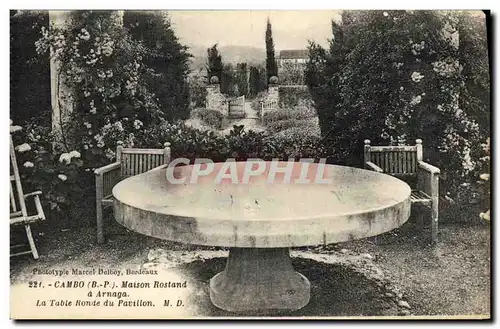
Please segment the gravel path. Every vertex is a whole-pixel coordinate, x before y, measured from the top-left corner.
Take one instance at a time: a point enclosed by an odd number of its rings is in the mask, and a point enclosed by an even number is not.
[[[222,131],[222,134],[227,135],[230,131],[234,125],[244,125],[246,130],[252,130],[257,132],[261,132],[267,129],[260,123],[260,119],[257,110],[252,107],[252,103],[249,101],[245,101],[245,109],[246,117],[242,119],[237,119],[231,122],[229,127]]]
[[[490,313],[490,229],[487,224],[470,219],[457,223],[442,223],[440,230],[440,240],[436,247],[429,247],[424,238],[426,231],[416,230],[410,223],[397,230],[378,237],[377,241],[370,239],[295,251],[295,255],[305,251],[309,255],[327,255],[328,259],[335,260],[331,266],[301,257],[294,261],[299,271],[306,271],[315,284],[319,299],[315,299],[315,310],[308,309],[303,315],[399,315],[406,309],[409,315],[482,315]],[[151,253],[159,249],[177,252],[191,258],[207,250],[212,253],[217,248],[205,248],[162,241],[132,233],[115,224],[112,228],[112,234],[106,245],[95,245],[95,231],[90,227],[53,232],[42,226],[34,227],[41,257],[37,262],[27,256],[12,258],[10,274],[12,283],[24,282],[32,277],[32,268],[46,269],[59,268],[139,268],[154,259]],[[368,285],[365,290],[356,288],[356,294],[353,303],[344,304],[349,294],[345,288]],[[203,272],[203,265],[190,267],[191,274],[211,276]],[[224,259],[220,258],[211,265],[207,264],[212,272],[224,265]],[[392,302],[382,307],[377,307],[378,298],[392,298]],[[382,279],[391,283],[380,288],[375,288]],[[342,279],[337,288],[328,289],[337,279]],[[202,296],[199,302],[207,306],[207,298]],[[206,288],[206,282],[198,287],[202,293]],[[204,314],[215,314],[215,309],[206,310]],[[343,307],[335,306],[334,301],[342,301]],[[363,265],[357,266],[355,259],[361,259]],[[360,268],[363,276],[353,276]],[[378,277],[376,273],[382,273],[382,278]]]

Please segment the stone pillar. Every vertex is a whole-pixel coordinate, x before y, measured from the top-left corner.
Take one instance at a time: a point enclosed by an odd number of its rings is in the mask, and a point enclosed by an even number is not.
[[[61,72],[61,62],[53,56],[53,49],[51,49],[50,69],[51,81],[51,95],[52,117],[52,131],[58,136],[61,132],[62,124],[64,121],[72,111],[73,107],[73,99],[72,91],[64,81],[64,76]],[[49,11],[49,23],[55,27],[63,29],[67,28],[70,16],[70,11]]]

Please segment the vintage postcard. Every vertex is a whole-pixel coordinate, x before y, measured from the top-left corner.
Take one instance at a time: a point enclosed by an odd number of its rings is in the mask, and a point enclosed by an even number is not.
[[[490,166],[490,86],[491,24],[489,11],[433,10],[224,10],[67,10],[10,10],[10,319],[214,319],[218,318],[343,319],[491,319]]]

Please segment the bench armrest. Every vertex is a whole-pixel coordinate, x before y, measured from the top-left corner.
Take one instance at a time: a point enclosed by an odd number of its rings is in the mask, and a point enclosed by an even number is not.
[[[103,174],[119,168],[120,168],[121,165],[120,162],[115,162],[97,169],[94,171],[95,175],[101,175]]]
[[[29,193],[28,193],[24,195],[24,198],[29,198],[27,197],[41,195],[42,193],[42,191],[37,191]]]
[[[419,168],[425,171],[426,171],[431,174],[440,174],[440,169],[427,163],[423,161],[418,161],[418,164]]]
[[[43,208],[41,203],[40,196],[43,193],[40,191],[36,191],[24,195],[24,198],[27,198],[32,196],[34,197],[34,201],[37,213],[37,215],[33,216],[30,217],[35,218],[36,218],[40,220],[44,220],[46,219]]]
[[[417,189],[424,192],[430,196],[434,199],[437,199],[433,203],[437,204],[439,195],[439,176],[440,170],[436,167],[422,161],[418,161],[417,185]]]
[[[368,161],[364,163],[366,168],[379,173],[383,173],[383,169],[378,166],[372,162]]]
[[[147,172],[151,172],[160,170],[168,167],[170,165],[168,164],[165,164],[161,165],[152,169],[151,169]]]

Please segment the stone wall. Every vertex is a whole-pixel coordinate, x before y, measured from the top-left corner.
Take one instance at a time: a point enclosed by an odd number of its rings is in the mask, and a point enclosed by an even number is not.
[[[206,88],[207,92],[206,99],[206,108],[209,109],[216,110],[220,112],[224,115],[228,115],[228,111],[227,100],[225,95],[221,93],[220,88],[220,84],[209,84]]]

